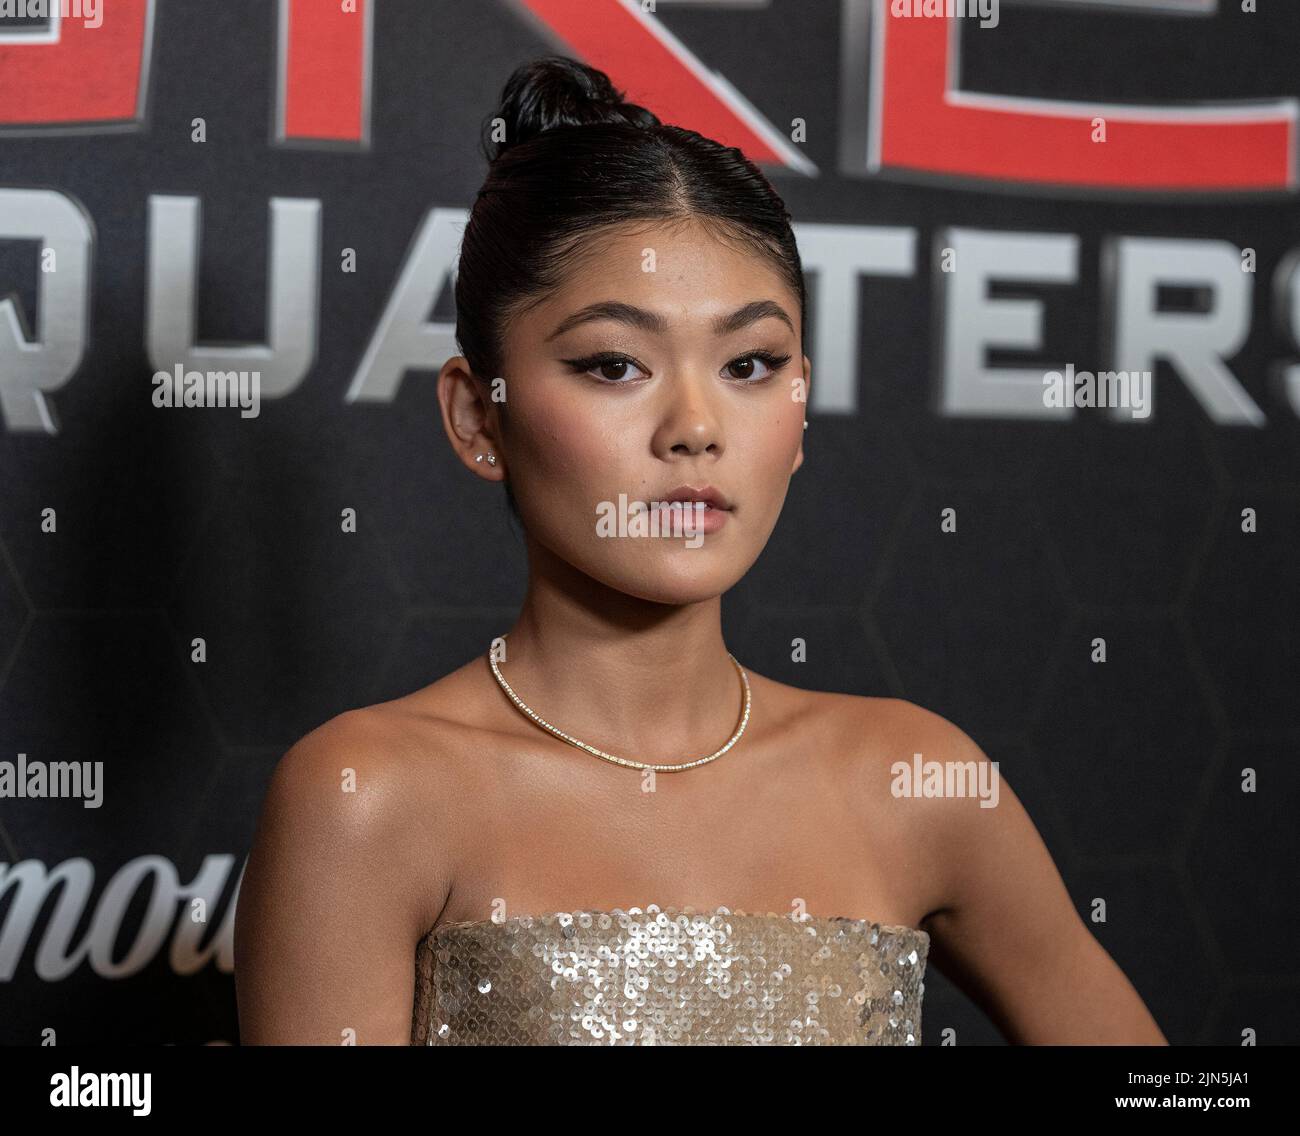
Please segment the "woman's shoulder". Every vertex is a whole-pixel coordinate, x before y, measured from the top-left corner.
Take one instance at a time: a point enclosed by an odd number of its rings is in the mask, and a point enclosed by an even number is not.
[[[971,757],[979,747],[961,727],[938,712],[906,699],[897,697],[869,697],[853,695],[838,695],[843,723],[851,731],[856,731],[893,755],[911,757],[914,752],[938,751]]]
[[[921,840],[938,842],[941,835],[961,826],[969,810],[965,801],[930,795],[899,799],[900,779],[914,778],[916,755],[981,783],[997,777],[997,771],[979,746],[960,726],[939,713],[902,697],[864,695],[772,685],[765,693],[782,700],[788,709],[785,752],[798,752],[802,766],[814,765],[822,784],[835,785],[846,800],[856,801],[862,809],[865,823],[885,829],[891,825],[910,846]]]
[[[963,728],[940,713],[904,698],[827,694],[825,703],[835,739],[832,749],[840,786],[863,806],[872,823],[892,829],[911,848],[925,847],[928,860],[939,865],[975,831],[987,829],[988,808],[980,804],[994,795],[1013,796],[997,766]],[[983,821],[985,828],[972,828]]]
[[[400,830],[415,822],[424,828],[458,797],[466,761],[478,744],[471,695],[463,675],[472,663],[411,694],[341,712],[304,734],[282,755],[273,773],[269,796],[282,798],[300,807],[329,810],[333,821],[353,820],[371,831]]]
[[[782,717],[795,729],[851,759],[896,759],[929,750],[975,757],[980,749],[961,727],[934,711],[901,697],[862,695],[795,687],[750,672],[756,698],[760,691],[771,702],[779,706]]]
[[[260,859],[280,872],[296,862],[317,879],[347,877],[361,868],[380,874],[393,902],[410,910],[413,933],[432,925],[449,894],[456,866],[472,846],[476,830],[475,803],[483,797],[476,789],[472,719],[439,713],[454,683],[434,691],[437,683],[411,695],[343,711],[303,735],[281,756],[271,776],[261,808],[256,844],[266,849]]]

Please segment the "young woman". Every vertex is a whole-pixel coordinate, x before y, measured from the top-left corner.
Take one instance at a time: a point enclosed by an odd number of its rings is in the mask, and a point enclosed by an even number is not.
[[[788,212],[768,181],[743,155],[623,101],[603,74],[565,58],[546,58],[517,70],[491,125],[490,169],[465,230],[456,287],[458,355],[443,365],[437,384],[446,436],[471,474],[502,483],[526,534],[530,585],[513,627],[458,670],[403,698],[339,715],[300,740],[276,767],[238,899],[235,970],[244,1043],[919,1043],[924,969],[930,961],[976,1000],[1013,1043],[1165,1043],[1132,985],[1082,922],[1034,826],[1005,782],[992,809],[974,797],[901,794],[891,766],[917,755],[996,775],[976,743],[943,718],[905,701],[804,690],[762,677],[730,656],[720,630],[721,599],[762,553],[803,457],[808,385],[803,274]]]

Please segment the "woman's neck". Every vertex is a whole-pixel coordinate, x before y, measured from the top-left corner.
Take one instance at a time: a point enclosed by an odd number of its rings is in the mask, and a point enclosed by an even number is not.
[[[706,755],[724,744],[737,727],[742,703],[742,685],[722,637],[719,596],[690,605],[667,605],[641,600],[588,583],[581,595],[547,577],[533,577],[517,620],[510,631],[498,666],[517,695],[547,722],[582,741],[616,755],[653,763],[686,761]]]

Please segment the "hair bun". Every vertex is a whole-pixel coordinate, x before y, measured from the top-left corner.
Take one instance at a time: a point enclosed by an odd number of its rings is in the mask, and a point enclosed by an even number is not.
[[[659,118],[639,105],[626,102],[605,73],[568,57],[555,55],[540,58],[518,66],[503,88],[499,109],[493,117],[505,122],[505,140],[491,143],[488,149],[489,159],[494,160],[511,147],[557,127],[611,123],[619,123],[639,127],[659,126]]]

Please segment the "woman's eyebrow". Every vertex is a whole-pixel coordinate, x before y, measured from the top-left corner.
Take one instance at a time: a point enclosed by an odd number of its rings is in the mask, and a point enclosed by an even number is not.
[[[667,322],[661,315],[618,301],[603,301],[592,304],[565,318],[547,338],[547,343],[576,326],[597,320],[612,320],[624,323],[655,334],[663,334],[667,329]],[[717,318],[713,324],[713,332],[720,336],[730,334],[764,318],[778,318],[794,331],[793,323],[786,311],[774,300],[754,300],[731,313]]]

